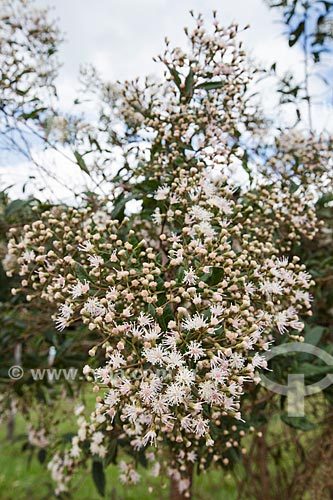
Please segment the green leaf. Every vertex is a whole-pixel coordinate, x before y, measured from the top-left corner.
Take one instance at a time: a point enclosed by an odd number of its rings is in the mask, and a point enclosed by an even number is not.
[[[317,345],[321,339],[325,329],[324,327],[318,325],[310,329],[306,329],[306,332],[304,338],[304,342],[314,345]]]
[[[221,280],[224,274],[224,272],[222,268],[212,268],[211,273],[207,281],[208,284],[212,286],[217,285]]]
[[[329,373],[333,373],[333,366],[327,365],[316,365],[312,363],[308,362],[304,362],[297,367],[297,371],[302,374],[307,378],[311,378],[325,375]]]
[[[305,22],[303,21],[301,21],[297,27],[290,35],[289,42],[289,46],[292,47],[296,44],[298,40],[304,31],[305,26]]]
[[[282,421],[289,426],[299,430],[306,431],[313,430],[311,429],[315,428],[315,424],[311,422],[305,417],[291,417],[286,415],[282,415],[281,418]]]
[[[92,147],[94,144],[100,153],[102,152],[102,149],[98,141],[94,138],[92,136],[88,135],[89,141]]]
[[[105,461],[105,464],[106,466],[110,464],[111,463],[116,463],[117,454],[118,450],[118,438],[116,437],[112,439],[111,439],[109,444]]]
[[[74,150],[74,155],[76,159],[78,165],[81,169],[83,171],[87,174],[90,175],[88,168],[81,154],[76,150],[75,152]]]
[[[44,449],[40,449],[38,453],[38,459],[41,464],[43,464],[45,462],[46,458],[46,450]]]
[[[179,74],[176,70],[176,69],[168,65],[167,66],[168,68],[170,73],[173,78],[174,81],[178,88],[180,88],[181,84],[181,80]]]
[[[62,440],[64,443],[68,443],[72,442],[72,438],[75,437],[76,434],[72,432],[68,432],[66,433],[61,436]]]
[[[29,113],[22,113],[20,117],[26,120],[31,119],[35,119],[39,117],[40,113],[48,109],[46,107],[42,107],[42,108],[35,109],[35,110]]]
[[[85,268],[80,263],[76,262],[75,265],[75,271],[78,278],[82,283],[85,280],[90,281],[91,279],[91,278]]]
[[[187,77],[186,78],[185,83],[185,87],[184,91],[186,96],[188,97],[192,97],[193,93],[194,75],[192,68],[191,68]]]
[[[121,220],[124,218],[124,214],[127,202],[131,201],[132,199],[136,199],[137,195],[136,193],[132,193],[127,196],[125,196],[122,192],[118,197],[116,201],[113,209],[110,216],[111,219],[116,219]]]
[[[125,207],[127,200],[124,194],[125,193],[121,193],[115,202],[113,210],[112,210],[110,218],[112,219],[116,219],[120,220],[123,219],[124,215]]]
[[[5,216],[8,217],[12,215],[20,210],[29,204],[29,200],[24,200],[16,199],[18,200],[14,200],[6,207],[5,212]]]
[[[93,461],[92,466],[92,475],[94,483],[99,494],[103,497],[105,496],[105,487],[106,483],[103,465],[102,462],[98,461]]]
[[[248,164],[249,157],[247,151],[244,151],[243,157],[242,160],[242,166],[246,173],[248,174],[251,185],[253,181],[253,178],[252,171]]]
[[[205,82],[196,86],[196,89],[203,89],[208,91],[210,90],[214,90],[222,88],[224,86],[224,82],[218,81],[220,82]]]
[[[295,193],[299,188],[299,184],[298,184],[292,180],[291,179],[289,189],[291,194]]]

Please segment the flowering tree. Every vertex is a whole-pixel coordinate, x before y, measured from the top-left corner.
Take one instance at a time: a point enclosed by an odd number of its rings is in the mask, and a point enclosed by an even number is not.
[[[67,155],[64,147],[74,144],[81,132],[87,134],[89,127],[81,118],[73,113],[66,113],[59,106],[56,82],[59,66],[57,55],[62,40],[60,31],[49,10],[38,5],[35,0],[0,0],[0,91],[1,95],[0,112],[0,152],[5,161],[20,160],[26,161],[31,168],[24,185],[23,192],[27,185],[32,185],[34,192],[49,190],[53,195],[53,202],[55,197],[50,184],[51,178],[54,185],[60,185],[63,189],[70,189],[54,170],[51,159],[45,155],[42,162],[39,153],[46,149],[49,153],[56,154],[78,166],[78,174],[80,165],[72,155]]]
[[[1,63],[0,84],[1,98],[0,117],[1,149],[12,153],[21,154],[26,157],[30,156],[29,136],[33,135],[35,141],[37,136],[44,133],[42,123],[47,114],[51,113],[52,105],[55,101],[56,91],[54,83],[58,67],[56,55],[60,41],[60,35],[58,29],[54,27],[48,18],[46,10],[37,9],[29,2],[22,0],[16,0],[12,2],[1,0],[1,28],[0,35]]]
[[[288,176],[252,182],[251,186],[239,180],[234,170],[237,155],[244,161],[244,143],[240,139],[243,129],[251,130],[253,122],[245,94],[249,81],[243,52],[237,40],[237,26],[222,28],[214,18],[213,31],[207,32],[199,15],[194,32],[188,33],[190,53],[168,47],[160,59],[166,67],[166,82],[125,82],[117,106],[130,131],[133,156],[128,178],[114,182],[112,188],[116,199],[112,211],[96,212],[88,208],[50,208],[21,233],[13,227],[9,244],[10,274],[19,269],[22,285],[13,292],[26,291],[28,302],[41,298],[54,306],[54,322],[61,333],[81,322],[86,326],[86,338],[93,333],[89,354],[92,359],[85,365],[84,372],[97,394],[95,411],[87,418],[79,415],[79,430],[68,449],[57,451],[49,465],[59,495],[66,491],[74,470],[89,458],[93,458],[93,474],[100,492],[104,491],[103,466],[115,460],[117,448],[122,447],[130,458],[120,462],[121,480],[128,483],[139,481],[138,463],[148,466],[154,476],[164,470],[171,478],[173,498],[190,497],[193,470],[207,468],[212,462],[227,467],[249,425],[242,420],[241,397],[251,382],[258,382],[258,369],[267,367],[263,354],[276,335],[289,334],[297,340],[303,327],[298,315],[310,313],[310,278],[296,257],[287,258],[286,254],[302,235],[311,239],[316,232],[316,218],[308,189],[295,190]],[[125,217],[126,204],[135,198],[136,209]]]
[[[312,315],[305,320],[304,342],[328,354],[332,354],[332,260],[329,248],[332,244],[332,138],[329,123],[324,117],[330,106],[329,84],[331,76],[327,63],[331,55],[331,45],[330,20],[333,2],[313,1],[287,1],[267,2],[273,7],[278,7],[283,15],[285,33],[292,51],[294,46],[299,50],[299,62],[303,69],[302,77],[295,71],[278,78],[276,87],[281,96],[279,108],[295,112],[293,123],[284,115],[279,124],[284,133],[274,130],[275,140],[269,144],[264,140],[260,146],[258,158],[262,166],[261,173],[266,177],[283,179],[298,193],[312,191],[317,220],[318,232],[314,240],[302,239],[299,244],[293,246],[292,252],[298,255],[315,281],[311,295]],[[328,387],[319,394],[307,399],[305,417],[291,417],[287,414],[285,398],[257,386],[249,395],[242,409],[248,421],[256,415],[260,415],[262,422],[260,433],[253,436],[247,455],[243,457],[241,479],[237,481],[239,497],[275,500],[282,497],[300,500],[308,495],[325,499],[332,495],[332,483],[326,466],[332,459],[332,386]],[[286,385],[290,373],[303,373],[305,385],[319,382],[325,374],[332,372],[330,367],[315,357],[291,354],[273,359],[269,366],[277,383]],[[271,66],[276,77],[279,73],[278,63]],[[286,341],[283,336],[275,339],[278,344]],[[299,223],[303,224],[305,220],[300,218]]]

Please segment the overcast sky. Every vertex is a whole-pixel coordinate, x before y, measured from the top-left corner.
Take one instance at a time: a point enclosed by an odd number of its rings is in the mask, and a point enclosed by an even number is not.
[[[241,27],[250,24],[250,28],[242,36],[247,50],[260,61],[268,63],[279,62],[282,70],[294,66],[299,57],[295,49],[292,55],[285,39],[281,34],[284,27],[276,22],[277,14],[268,8],[263,0],[96,0],[39,0],[40,4],[53,6],[55,16],[58,17],[61,30],[65,33],[66,40],[61,49],[60,58],[64,63],[60,76],[59,84],[63,101],[68,105],[75,91],[78,71],[81,64],[92,63],[100,70],[104,77],[110,80],[120,80],[158,72],[158,65],[152,61],[152,57],[162,51],[164,38],[167,35],[173,45],[184,45],[183,27],[192,25],[189,10],[203,13],[206,19],[211,18],[212,12],[215,8],[223,25],[235,20]]]
[[[202,12],[207,21],[212,18],[212,11],[216,9],[221,23],[226,25],[235,20],[241,27],[251,25],[242,35],[246,52],[259,62],[269,66],[276,61],[281,74],[290,69],[301,77],[302,71],[302,55],[297,47],[290,49],[286,39],[282,34],[284,26],[278,22],[279,12],[268,8],[264,0],[94,0],[36,0],[42,6],[49,6],[53,8],[53,15],[65,37],[59,56],[62,66],[58,81],[60,104],[64,109],[68,109],[75,98],[78,85],[78,75],[80,66],[89,63],[94,64],[105,79],[113,81],[127,79],[159,72],[162,68],[151,60],[154,56],[162,52],[164,45],[164,36],[168,37],[173,45],[185,46],[184,26],[191,26],[192,20],[188,12],[192,9],[197,13]],[[27,169],[33,174],[32,167],[23,162],[12,165],[4,164],[0,166],[1,184],[15,184],[14,192],[17,197],[27,177]],[[79,173],[64,162],[64,158],[53,153],[47,157],[47,163],[53,162],[55,173],[65,179],[68,186],[77,185]],[[265,106],[275,114],[274,96],[269,81],[261,91]],[[315,121],[320,125],[327,125],[328,117],[332,115],[331,109],[324,108],[315,110]],[[61,198],[63,194],[63,188],[54,186]]]

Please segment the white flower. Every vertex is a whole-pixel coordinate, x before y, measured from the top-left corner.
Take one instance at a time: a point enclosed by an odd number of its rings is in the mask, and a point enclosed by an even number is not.
[[[207,322],[204,318],[203,316],[198,313],[193,316],[185,319],[182,323],[182,327],[186,330],[196,330],[207,327],[208,326]]]
[[[276,259],[275,263],[276,267],[287,267],[288,263],[288,257],[282,257],[277,259]]]
[[[104,434],[102,432],[98,431],[92,435],[92,441],[98,445],[102,443],[104,439]]]
[[[92,441],[90,445],[90,450],[92,454],[95,454],[102,458],[105,456],[107,451],[105,446],[97,444],[96,442]]]
[[[64,288],[66,282],[64,277],[60,275],[59,274],[57,278],[54,278],[54,287],[57,288]]]
[[[282,295],[283,291],[283,288],[280,283],[279,283],[275,281],[272,282],[268,281],[264,281],[264,282],[260,284],[260,291],[263,293],[279,295]]]
[[[60,331],[60,332],[64,330],[65,328],[69,326],[68,319],[64,317],[59,316],[54,320],[56,325],[56,329]]]
[[[117,255],[117,251],[115,250],[114,250],[111,255],[110,258],[110,262],[114,262],[113,263],[118,261],[119,260]]]
[[[115,351],[110,355],[109,364],[113,370],[116,370],[120,368],[125,365],[126,365],[126,361],[123,356],[122,354],[117,351]]]
[[[201,342],[194,341],[190,341],[189,345],[188,346],[187,355],[192,358],[193,358],[195,362],[199,359],[203,357],[205,354],[205,352],[202,346]]]
[[[155,389],[149,382],[143,381],[140,386],[140,388],[139,395],[143,402],[146,403],[150,402],[154,398],[156,394],[156,390]]]
[[[33,250],[29,251],[28,250],[24,252],[23,251],[22,258],[28,263],[30,263],[34,261],[35,257],[36,256],[34,251]]]
[[[197,419],[193,419],[193,430],[196,435],[200,437],[207,433],[208,432],[208,428],[209,420],[205,420],[200,417]]]
[[[185,283],[189,285],[194,285],[197,281],[198,277],[196,275],[193,267],[191,267],[190,266],[189,271],[184,271],[184,274],[183,283]]]
[[[71,449],[70,452],[71,457],[76,458],[80,457],[81,449],[77,444],[74,444]]]
[[[312,277],[309,273],[305,272],[300,272],[297,277],[297,282],[306,287],[308,287],[310,280],[311,282]]]
[[[60,316],[64,318],[69,319],[70,317],[74,312],[72,308],[72,305],[64,304],[62,304],[59,309],[60,311]]]
[[[187,460],[192,463],[195,463],[197,461],[197,457],[198,457],[196,452],[193,450],[191,450],[191,451],[187,453]]]
[[[132,311],[132,307],[131,305],[127,307],[128,308],[123,309],[122,314],[125,318],[128,318],[132,316],[133,315]]]
[[[261,368],[267,368],[267,361],[265,357],[264,356],[260,356],[259,353],[256,353],[253,358],[251,363],[254,368],[258,367]]]
[[[243,368],[245,361],[244,357],[240,354],[236,352],[235,352],[231,354],[229,362],[231,367],[239,370]]]
[[[194,299],[193,297],[193,302],[196,306],[197,305],[202,303],[202,299],[200,294],[195,294]]]
[[[301,331],[304,329],[304,323],[300,321],[295,320],[291,320],[289,325],[290,327],[291,328],[296,330]]]
[[[109,367],[101,367],[94,370],[95,378],[100,380],[103,384],[105,384],[109,383],[110,379],[110,371]]]
[[[142,441],[143,446],[145,446],[149,443],[151,445],[157,446],[156,445],[156,432],[153,430],[152,430],[145,434]]]
[[[178,405],[184,402],[184,401],[186,394],[184,386],[182,386],[178,384],[173,383],[168,386],[168,387],[165,394],[165,398],[167,402],[171,405]]]
[[[210,311],[212,315],[213,316],[217,317],[222,315],[225,310],[225,308],[219,304],[215,304],[210,307]]]
[[[118,292],[115,287],[110,287],[108,292],[106,294],[106,299],[114,302],[115,301],[117,300],[118,296]]]
[[[296,290],[294,297],[296,301],[298,301],[311,302],[313,299],[311,295],[307,292],[300,290]]]
[[[180,384],[183,384],[187,386],[191,386],[194,383],[195,379],[195,373],[191,370],[187,368],[181,367],[178,371],[176,375],[176,382]]]
[[[124,406],[123,413],[124,417],[129,419],[129,421],[133,423],[137,420],[139,416],[142,411],[142,409],[132,404],[127,404]]]
[[[165,355],[165,352],[161,346],[156,346],[158,347],[150,348],[151,349],[144,348],[143,351],[143,355],[146,359],[147,361],[153,365],[159,364],[161,366],[163,363],[163,359]]]
[[[231,202],[224,198],[216,195],[217,196],[213,196],[207,200],[207,203],[212,206],[216,206],[220,211],[226,215],[230,215],[232,213]]]
[[[241,389],[240,385],[233,381],[233,382],[230,383],[227,389],[228,389],[230,394],[233,396],[238,396],[243,393],[242,389]]]
[[[78,245],[78,250],[81,251],[86,252],[90,252],[93,248],[93,247],[92,243],[88,240],[87,240],[82,243],[83,244]]]
[[[103,316],[106,312],[106,311],[105,307],[101,304],[97,298],[89,298],[86,302],[84,306],[85,311],[91,315],[93,317]]]
[[[181,236],[180,235],[176,235],[176,234],[172,232],[171,235],[168,240],[169,241],[174,244],[179,243],[181,239]]]
[[[183,418],[182,419],[180,423],[181,428],[188,432],[192,432],[192,428],[193,420],[191,416],[192,415],[188,415]]]
[[[169,408],[168,404],[165,398],[160,396],[152,401],[152,408],[153,412],[158,414],[161,415],[165,415],[167,412]]]
[[[200,384],[199,393],[200,397],[207,403],[212,404],[221,404],[223,400],[223,393],[220,393],[220,392],[214,382],[209,380],[206,380]]]
[[[161,327],[160,329],[159,325],[156,324],[145,329],[145,332],[143,336],[145,340],[156,340],[161,334]]]
[[[212,238],[216,235],[216,231],[213,228],[209,222],[203,221],[196,226],[201,234],[206,237],[208,238]]]
[[[117,387],[121,395],[127,395],[130,393],[132,385],[130,380],[125,377],[120,377],[117,382]]]
[[[158,225],[160,225],[162,223],[163,219],[163,215],[161,213],[159,208],[156,208],[151,217],[154,223]]]
[[[184,251],[183,248],[180,248],[176,250],[172,250],[169,252],[172,259],[170,262],[171,265],[180,265],[183,261],[183,255]]]
[[[218,367],[227,370],[229,366],[229,362],[227,358],[225,356],[223,352],[219,351],[218,351],[216,355],[213,356],[210,362],[212,368],[214,368]]]
[[[119,396],[119,392],[116,390],[110,390],[106,395],[104,398],[104,402],[105,404],[111,406],[109,407],[114,407],[120,400]]]
[[[99,268],[104,262],[103,258],[95,254],[88,256],[88,259],[90,263],[93,268]]]
[[[163,336],[162,343],[164,345],[171,349],[175,349],[177,344],[177,340],[179,339],[179,333],[174,331],[170,331],[166,336]]]
[[[85,279],[83,283],[79,281],[78,282],[76,285],[72,285],[69,290],[69,291],[74,299],[88,292],[89,290],[89,284]]]
[[[155,193],[154,197],[156,201],[163,200],[164,200],[167,198],[170,191],[170,190],[169,186],[163,185],[165,186],[160,186]]]
[[[101,226],[103,227],[107,221],[108,221],[109,217],[107,213],[101,210],[98,210],[93,214],[92,219],[95,223],[96,225]]]
[[[230,372],[231,371],[227,368],[219,366],[216,367],[211,369],[210,373],[209,374],[210,378],[217,384],[225,385],[225,382]]]
[[[140,314],[138,318],[137,317],[137,321],[141,327],[143,327],[151,325],[154,321],[152,317],[148,314],[144,314],[143,312],[140,312]]]
[[[245,289],[246,294],[251,295],[255,292],[255,287],[253,283],[251,282],[250,282],[244,286],[244,291]]]
[[[287,328],[289,325],[289,321],[288,316],[286,311],[279,311],[275,316],[275,322],[280,334],[286,333],[287,332]]]
[[[175,204],[180,203],[178,196],[174,194],[171,194],[169,198],[170,205],[171,205]]]
[[[184,364],[183,357],[180,353],[175,350],[171,350],[166,354],[164,355],[163,360],[167,367],[171,369],[182,366]]]
[[[213,216],[213,214],[207,210],[202,207],[198,205],[193,205],[189,211],[189,214],[196,219],[200,221],[204,221],[208,222]]]

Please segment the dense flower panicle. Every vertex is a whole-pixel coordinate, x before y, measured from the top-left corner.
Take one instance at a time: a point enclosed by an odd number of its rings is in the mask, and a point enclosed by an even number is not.
[[[105,365],[95,370],[95,380],[106,391],[92,418],[101,426],[120,426],[136,450],[159,443],[159,437],[170,440],[187,439],[194,451],[203,439],[211,444],[215,437],[210,425],[211,420],[223,427],[223,418],[230,416],[240,420],[240,401],[245,381],[256,378],[256,370],[267,366],[259,352],[268,349],[274,328],[281,333],[302,328],[298,313],[309,306],[309,278],[297,262],[279,258],[271,242],[265,244],[241,232],[242,207],[231,203],[233,209],[227,226],[218,209],[207,203],[205,188],[207,178],[188,179],[188,193],[194,184],[198,190],[197,202],[205,211],[205,217],[215,230],[209,238],[193,221],[192,199],[183,192],[185,209],[177,217],[182,220],[169,231],[165,228],[161,240],[164,259],[160,260],[157,253],[131,229],[121,236],[120,223],[110,220],[103,229],[87,224],[91,214],[89,210],[70,210],[58,220],[48,212],[25,233],[24,240],[16,241],[14,230],[9,252],[17,257],[17,266],[24,266],[22,280],[29,274],[33,292],[57,304],[56,326],[60,331],[77,321],[82,321],[91,330],[98,330],[104,339]],[[229,199],[232,191],[225,181],[210,185],[217,195]],[[103,455],[103,449],[95,440],[90,447],[92,453]],[[36,253],[34,259],[27,264],[23,256],[27,249]],[[90,251],[102,263],[97,267],[91,266]],[[56,244],[55,235],[66,240],[65,250]],[[93,248],[81,248],[88,237],[94,241]],[[74,220],[76,226],[71,235],[65,228]],[[174,236],[179,224],[182,228],[176,241]],[[178,252],[178,262],[174,262],[174,251]],[[232,240],[237,238],[237,248],[233,247]],[[59,288],[59,276],[64,277]]]
[[[146,162],[138,161],[133,178],[144,175],[146,183],[155,186],[143,200],[142,212],[114,221],[107,212],[95,214],[92,209],[55,208],[42,214],[41,219],[24,228],[23,236],[13,227],[8,248],[8,274],[18,272],[29,301],[38,296],[52,303],[58,311],[54,316],[56,328],[61,331],[80,322],[99,335],[102,341],[88,351],[93,359],[98,348],[105,361],[99,367],[85,367],[84,373],[93,383],[97,393],[96,406],[89,422],[80,416],[77,436],[63,456],[55,455],[49,466],[60,493],[66,490],[70,475],[83,457],[83,443],[89,439],[91,454],[103,458],[107,452],[107,436],[119,436],[137,451],[145,452],[154,475],[163,461],[149,447],[168,446],[172,451],[173,460],[168,475],[178,478],[180,487],[185,491],[189,486],[182,474],[184,464],[196,462],[201,447],[225,464],[224,450],[238,441],[229,438],[226,428],[230,420],[241,421],[241,398],[247,383],[259,380],[257,370],[267,368],[263,354],[274,340],[274,334],[292,333],[295,339],[302,329],[300,314],[309,314],[311,278],[296,257],[288,259],[282,255],[303,235],[313,237],[316,231],[315,215],[307,200],[299,197],[279,181],[274,185],[263,184],[246,193],[231,181],[233,139],[237,120],[246,114],[242,90],[248,81],[243,53],[235,39],[237,27],[222,29],[215,21],[213,34],[206,34],[199,15],[195,31],[189,35],[194,53],[186,55],[180,49],[168,50],[161,59],[170,71],[167,86],[146,89],[151,105],[144,107],[144,92],[137,89],[136,83],[125,83],[123,113],[138,130],[150,129],[155,132]],[[121,462],[121,481],[133,484],[140,479],[132,464]]]

